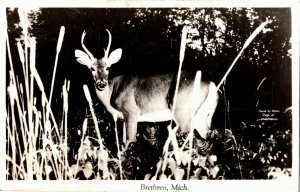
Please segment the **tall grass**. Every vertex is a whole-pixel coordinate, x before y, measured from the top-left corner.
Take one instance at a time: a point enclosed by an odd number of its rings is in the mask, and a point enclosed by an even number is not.
[[[16,74],[14,70],[14,65],[11,58],[9,38],[7,36],[7,44],[10,67],[9,76],[9,85],[7,89],[7,157],[7,179],[75,179],[78,172],[82,170],[87,179],[95,171],[91,162],[85,160],[85,153],[94,153],[98,162],[96,171],[98,179],[106,179],[123,178],[122,163],[122,153],[119,149],[118,138],[116,134],[116,143],[118,151],[117,159],[110,155],[103,145],[102,140],[92,102],[87,86],[82,87],[89,105],[95,126],[99,147],[94,148],[89,143],[87,133],[87,119],[85,119],[82,127],[81,142],[77,156],[77,162],[73,165],[69,165],[68,158],[68,127],[68,94],[70,82],[65,80],[62,90],[62,97],[63,101],[61,122],[57,122],[51,108],[51,103],[53,92],[58,58],[62,43],[65,29],[61,27],[57,45],[55,62],[52,77],[50,95],[46,94],[43,83],[35,67],[36,49],[36,42],[34,37],[29,37],[26,30],[24,45],[18,42],[17,46],[23,74]],[[169,136],[164,148],[162,161],[157,168],[157,174],[162,175],[167,166],[170,166],[172,154],[175,154],[175,159],[177,166],[174,167],[174,173],[177,179],[182,179],[182,170],[178,166],[181,162],[186,160],[188,154],[188,162],[191,162],[192,150],[192,137],[187,138],[190,148],[189,152],[183,151],[183,146],[180,150],[176,137],[177,127],[173,129],[169,126]],[[108,161],[117,162],[118,166],[119,174],[113,172],[108,170]],[[182,34],[183,40],[181,51],[181,65],[184,57],[185,41],[187,30]],[[178,74],[178,81],[179,81],[181,69],[179,67]],[[170,143],[172,143],[173,150],[169,150]],[[100,170],[103,175],[98,175]],[[157,179],[155,175],[151,179]],[[19,79],[24,79],[20,83]]]
[[[67,110],[66,103],[64,106],[63,114],[65,117],[61,124],[65,127],[64,132],[61,133],[55,118],[48,99],[45,92],[43,83],[35,67],[36,51],[36,42],[34,37],[30,37],[26,34],[23,46],[19,41],[17,44],[20,61],[22,65],[23,77],[19,74],[17,75],[14,70],[14,65],[11,58],[9,38],[7,36],[7,46],[10,66],[9,77],[9,84],[7,90],[7,162],[7,167],[9,174],[6,178],[15,179],[41,179],[46,176],[50,169],[49,164],[52,164],[51,168],[56,178],[63,179],[67,177],[68,167],[62,166],[62,162],[67,162],[67,155],[62,156],[58,153],[66,153],[66,146]],[[64,102],[67,103],[67,97],[68,93],[67,88],[70,84],[66,82],[63,87]],[[59,45],[62,41],[63,35],[60,35]],[[34,90],[39,89],[39,94],[34,94],[38,91]],[[58,152],[58,146],[62,150]],[[25,80],[21,83],[19,79]]]
[[[8,36],[6,38],[8,58],[10,67],[7,91],[6,124],[7,135],[6,156],[6,168],[7,170],[6,179],[24,179],[28,180],[37,179],[75,179],[80,170],[88,178],[94,170],[90,162],[85,159],[87,153],[93,153],[97,162],[97,179],[113,179],[118,177],[108,171],[108,161],[118,162],[120,174],[119,175],[122,180],[122,170],[120,154],[118,151],[118,160],[108,153],[102,142],[97,119],[93,107],[92,101],[87,86],[82,87],[90,108],[96,130],[99,147],[91,146],[89,142],[90,138],[87,133],[87,118],[84,120],[81,132],[81,143],[76,157],[77,161],[75,165],[69,165],[68,156],[70,150],[68,146],[68,113],[69,109],[68,104],[68,94],[70,86],[70,82],[66,80],[62,87],[62,98],[63,102],[62,111],[62,121],[58,123],[51,108],[51,104],[59,55],[62,46],[65,30],[64,26],[61,27],[56,48],[56,55],[52,77],[50,93],[49,95],[45,92],[44,85],[35,66],[36,54],[36,41],[34,37],[30,37],[28,32],[29,22],[26,13],[19,9],[18,10],[20,21],[20,25],[23,29],[24,43],[17,42],[17,48],[22,68],[22,74],[17,74],[14,69],[14,65],[11,53],[11,46]],[[118,150],[119,152],[119,145],[117,141]],[[101,170],[101,175],[98,174]]]
[[[49,96],[45,91],[44,85],[35,66],[36,52],[36,41],[34,37],[29,37],[27,29],[23,26],[25,35],[24,44],[16,43],[22,68],[22,74],[16,74],[10,49],[11,45],[7,36],[6,40],[10,70],[9,71],[9,84],[7,88],[6,127],[7,132],[6,159],[7,173],[5,178],[14,180],[23,179],[29,180],[54,179],[82,179],[81,172],[84,179],[131,179],[125,166],[130,160],[129,156],[138,157],[141,151],[130,148],[126,151],[121,151],[116,126],[114,124],[116,140],[117,155],[113,156],[105,144],[104,138],[101,134],[93,104],[88,87],[84,85],[83,90],[89,106],[96,133],[96,138],[91,137],[88,133],[88,118],[85,118],[79,132],[80,138],[80,144],[77,154],[73,157],[69,157],[70,151],[68,144],[68,132],[69,128],[68,121],[69,108],[68,103],[70,82],[66,80],[61,88],[63,101],[61,122],[58,122],[51,108],[51,104],[58,60],[64,34],[64,27],[61,28],[56,49],[56,54]],[[224,163],[213,151],[211,142],[196,140],[194,136],[194,127],[203,119],[204,111],[197,112],[195,108],[192,112],[197,114],[191,123],[192,128],[187,136],[180,138],[177,133],[179,126],[172,127],[172,122],[167,126],[168,136],[163,144],[162,155],[158,155],[159,159],[155,164],[147,165],[153,167],[152,172],[146,172],[143,179],[155,180],[160,179],[225,179],[227,173],[236,169],[240,174],[243,179],[242,167],[240,159],[245,153],[242,146],[238,145],[231,131],[225,126],[224,136],[215,131],[210,131],[210,139],[214,142],[219,142],[220,146],[224,148],[223,152],[238,157],[235,167]],[[186,44],[187,27],[183,27],[180,54],[180,63],[177,76],[176,89],[173,102],[176,103],[177,94],[181,70]],[[225,80],[231,69],[243,51],[263,27],[267,23],[263,23],[250,37],[219,85]],[[194,88],[194,97],[197,97],[198,90],[202,72],[197,72]],[[226,103],[225,120],[230,120],[228,103]],[[76,162],[70,165],[69,158],[75,158]],[[21,21],[26,26],[26,19],[20,15]],[[91,140],[95,140],[97,145],[91,144]]]

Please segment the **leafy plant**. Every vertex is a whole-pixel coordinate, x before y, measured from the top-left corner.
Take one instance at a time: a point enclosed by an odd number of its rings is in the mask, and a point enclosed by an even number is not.
[[[263,121],[259,116],[243,114],[237,120],[239,125],[231,123],[233,116],[233,107],[229,105],[236,99],[226,95],[230,90],[223,88],[225,105],[222,118],[223,126],[214,126],[206,140],[200,139],[197,133],[179,134],[177,126],[166,122],[148,122],[140,123],[136,143],[132,143],[127,150],[123,150],[122,135],[123,130],[117,129],[122,123],[113,122],[112,118],[98,104],[94,104],[87,88],[80,89],[88,106],[79,110],[70,110],[69,101],[74,96],[69,93],[72,82],[65,80],[61,90],[61,106],[52,98],[56,69],[51,77],[51,87],[48,91],[46,83],[40,75],[35,65],[36,59],[36,39],[31,35],[42,33],[26,25],[26,15],[20,14],[17,32],[13,30],[13,23],[17,22],[15,17],[9,24],[9,34],[13,32],[13,39],[17,37],[17,47],[9,42],[10,37],[7,38],[7,50],[9,68],[7,83],[6,131],[6,153],[7,179],[24,179],[28,180],[37,179],[99,179],[103,180],[126,179],[178,179],[272,179],[291,176],[292,143],[291,108],[275,112],[279,115],[276,121]],[[220,58],[233,56],[241,47],[249,32],[257,26],[261,18],[268,18],[272,21],[262,37],[247,52],[250,56],[243,56],[243,61],[249,61],[250,65],[257,70],[268,71],[270,62],[274,55],[280,56],[280,60],[272,61],[280,70],[282,63],[290,63],[290,54],[279,55],[288,52],[290,45],[288,35],[280,36],[278,28],[282,27],[278,11],[272,19],[263,11],[256,9],[213,9],[144,9],[128,10],[134,17],[126,17],[124,21],[118,21],[126,32],[131,25],[136,31],[142,31],[148,27],[150,32],[156,27],[160,36],[178,42],[179,25],[186,24],[194,34],[188,34],[187,43],[188,51],[197,51],[194,56],[205,60],[212,65],[212,58],[219,58],[221,65],[227,63]],[[275,31],[280,51],[261,51],[276,45],[275,41],[266,43],[267,33],[271,30]],[[29,14],[34,22],[29,25],[43,25],[36,20],[52,12],[45,10]],[[265,107],[257,100],[253,99],[255,107],[251,109],[254,114],[258,113],[261,107]],[[59,38],[57,47],[56,60],[56,66],[63,38]],[[166,22],[162,29],[152,24],[153,20]],[[13,47],[18,50],[19,60],[13,59],[12,54]],[[14,14],[8,10],[8,15],[11,19]],[[258,87],[254,95],[260,97]],[[237,25],[244,27],[233,28]],[[132,56],[139,55],[134,52]],[[70,119],[76,123],[71,124]],[[20,63],[20,68],[15,67]],[[51,100],[56,103],[51,105]]]

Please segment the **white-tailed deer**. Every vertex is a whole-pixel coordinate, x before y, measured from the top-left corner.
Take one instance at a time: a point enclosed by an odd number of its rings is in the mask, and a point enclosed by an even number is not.
[[[192,123],[202,138],[206,138],[211,124],[211,120],[218,102],[218,97],[215,84],[212,82],[202,82],[196,83],[198,92],[196,99],[192,99],[194,95],[193,91],[196,72],[188,72],[182,71],[180,81],[176,102],[173,107],[173,98],[175,90],[176,78],[176,74],[165,74],[142,76],[134,76],[126,75],[108,79],[109,67],[113,64],[118,62],[123,52],[120,48],[113,51],[109,54],[109,50],[111,45],[111,33],[107,30],[109,37],[109,41],[103,58],[99,59],[94,58],[84,44],[85,31],[82,35],[81,42],[84,52],[80,50],[75,50],[75,56],[78,62],[88,67],[91,71],[95,82],[96,92],[98,98],[112,115],[114,119],[124,119],[127,130],[127,144],[136,140],[137,128],[137,122],[142,121],[156,122],[173,119],[180,128],[181,132],[189,132]],[[173,117],[171,111],[175,106]]]

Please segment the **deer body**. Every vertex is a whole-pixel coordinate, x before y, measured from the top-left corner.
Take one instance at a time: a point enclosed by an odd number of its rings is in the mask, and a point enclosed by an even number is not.
[[[143,76],[136,76],[132,75],[120,76],[108,80],[108,68],[115,63],[121,58],[122,50],[120,49],[115,50],[108,56],[111,39],[109,40],[109,44],[104,57],[98,60],[94,58],[83,45],[84,33],[82,39],[82,45],[86,53],[79,50],[74,51],[79,63],[86,65],[90,68],[94,78],[97,96],[106,108],[109,113],[116,119],[124,119],[127,130],[127,144],[136,140],[137,130],[137,123],[140,121],[148,121],[153,122],[164,121],[174,119],[182,132],[187,132],[191,129],[191,125],[195,126],[196,124],[191,122],[197,122],[197,127],[192,127],[197,130],[201,137],[206,138],[209,129],[211,125],[211,119],[216,107],[218,98],[215,84],[211,82],[199,82],[195,84],[195,78],[196,72],[188,72],[182,71],[176,102],[173,107],[173,97],[175,92],[176,78],[176,74],[163,74]],[[194,85],[198,85],[196,96],[194,100]],[[174,117],[171,112],[174,106]],[[195,116],[199,120],[194,120]],[[111,37],[108,31],[110,39]]]
[[[178,92],[178,97],[175,105],[174,118],[172,115],[171,111],[174,106],[172,106],[172,98],[169,97],[174,94],[175,89],[171,86],[175,77],[173,74],[154,75],[146,77],[132,76],[121,76],[111,79],[109,85],[102,92],[96,89],[96,93],[99,99],[111,114],[116,114],[119,119],[124,118],[127,128],[127,141],[130,142],[134,141],[137,133],[137,122],[146,121],[152,122],[165,121],[172,119],[179,125],[182,132],[188,132],[191,126],[192,118],[195,114],[192,109],[195,107],[197,112],[208,97],[208,93],[212,93],[211,99],[214,101],[210,107],[210,112],[206,114],[207,119],[203,119],[202,125],[199,124],[198,133],[205,139],[211,124],[211,119],[217,103],[217,94],[215,91],[215,84],[211,82],[201,82],[199,96],[197,100],[191,100],[193,92],[194,78],[195,74],[183,71]],[[120,111],[122,115],[117,115]]]

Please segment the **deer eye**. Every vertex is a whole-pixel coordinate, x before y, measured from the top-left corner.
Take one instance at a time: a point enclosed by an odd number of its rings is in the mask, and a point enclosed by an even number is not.
[[[93,67],[91,67],[91,71],[93,72],[97,70]]]

